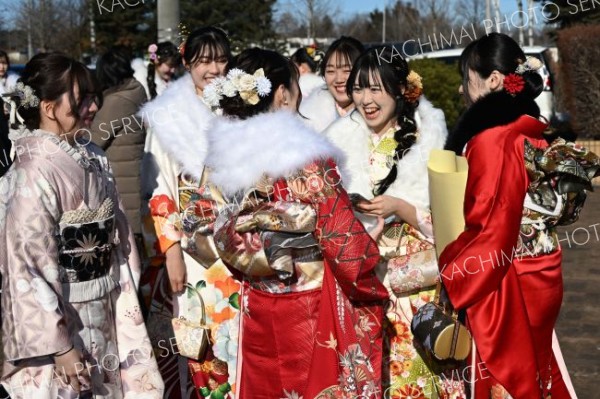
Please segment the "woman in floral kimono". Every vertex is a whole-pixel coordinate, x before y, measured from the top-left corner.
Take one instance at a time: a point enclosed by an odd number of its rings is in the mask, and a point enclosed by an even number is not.
[[[137,297],[140,266],[132,233],[127,223],[107,160],[99,148],[90,143],[90,137],[84,133],[97,110],[96,91],[91,74],[84,65],[57,53],[36,55],[26,66],[12,101],[11,120],[17,117],[22,124],[10,133],[16,152],[15,162],[0,182],[0,265],[3,277],[3,337],[4,363],[2,383],[12,398],[70,398],[83,397],[106,398],[163,398],[163,384],[146,330]]]
[[[381,398],[380,371],[382,302],[388,295],[373,271],[379,259],[378,248],[351,211],[349,197],[339,184],[334,162],[339,152],[322,136],[307,127],[296,113],[300,95],[297,70],[293,64],[278,53],[254,48],[241,53],[226,78],[216,80],[205,89],[204,96],[211,105],[220,105],[226,117],[215,119],[208,130],[209,147],[205,163],[211,168],[210,181],[223,195],[226,203],[219,208],[214,227],[215,244],[221,257],[244,287],[242,305],[239,398]]]
[[[183,59],[188,73],[174,83],[159,97],[145,106],[140,112],[149,129],[143,164],[143,196],[149,200],[149,214],[144,225],[147,247],[154,251],[150,255],[155,261],[144,274],[145,288],[151,292],[152,300],[148,328],[157,351],[162,374],[167,383],[167,398],[189,397],[189,373],[197,397],[213,383],[226,388],[226,397],[232,397],[235,390],[237,350],[224,344],[230,335],[237,335],[240,284],[233,279],[215,251],[206,216],[210,213],[214,198],[218,198],[218,193],[207,187],[203,156],[198,158],[198,151],[205,151],[207,146],[205,135],[206,126],[215,115],[201,97],[207,84],[224,73],[230,58],[229,43],[224,31],[210,27],[196,30],[189,35],[183,47]],[[212,347],[202,359],[191,359],[175,354],[180,351],[174,346],[171,318],[182,316],[193,322],[199,321],[201,316],[201,304],[195,289],[199,290],[205,304],[207,323],[211,330]],[[191,284],[193,288],[185,288],[186,283]]]
[[[357,110],[333,123],[324,134],[345,153],[347,160],[342,166],[342,181],[351,196],[356,195],[355,205],[359,217],[369,229],[375,225],[377,217],[385,219],[385,228],[378,242],[382,258],[379,273],[390,297],[386,310],[387,327],[384,331],[384,377],[387,397],[450,398],[463,398],[460,381],[449,382],[446,375],[440,375],[431,362],[426,362],[414,347],[410,324],[416,309],[432,299],[437,270],[429,205],[427,162],[431,150],[443,147],[447,133],[443,113],[423,97],[420,77],[409,69],[405,60],[388,48],[376,48],[368,51],[356,60],[348,81],[347,90]]]

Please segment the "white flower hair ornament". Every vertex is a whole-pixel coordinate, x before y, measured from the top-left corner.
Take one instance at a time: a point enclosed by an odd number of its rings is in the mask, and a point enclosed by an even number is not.
[[[255,105],[260,101],[260,97],[266,97],[271,93],[272,85],[270,80],[265,77],[263,68],[257,70],[251,75],[238,68],[233,68],[228,73],[226,77],[219,77],[214,79],[210,84],[205,87],[203,94],[204,99],[207,104],[212,107],[218,107],[219,103],[223,96],[231,98],[239,95],[246,104]]]
[[[14,92],[3,94],[2,96],[10,105],[10,125],[14,124],[18,120],[22,125],[25,121],[18,112],[16,108],[22,107],[27,109],[37,107],[40,103],[39,98],[35,95],[34,91],[30,86],[26,85],[22,82],[17,82]],[[20,97],[19,105],[16,104],[14,97]]]
[[[542,68],[543,64],[538,58],[531,56],[527,56],[526,61],[518,65],[518,66],[515,72],[518,74],[523,74],[524,72],[531,71],[536,71],[541,68]]]

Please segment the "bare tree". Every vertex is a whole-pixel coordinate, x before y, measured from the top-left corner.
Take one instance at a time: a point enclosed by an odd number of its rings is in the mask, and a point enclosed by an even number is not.
[[[425,27],[427,32],[434,36],[443,28],[442,23],[443,21],[447,21],[451,22],[454,18],[453,12],[449,9],[448,0],[414,0],[415,4],[420,13],[425,19]]]
[[[79,58],[82,52],[82,42],[86,36],[85,27],[87,22],[88,0],[27,0],[19,3],[14,22],[16,29],[27,32],[34,52],[54,50],[59,50]]]
[[[483,22],[486,17],[486,4],[489,4],[489,1],[483,0],[457,0],[456,6],[457,12],[458,22],[464,25],[470,25],[466,30],[471,30],[471,26],[475,29],[477,38],[483,35],[485,30]]]
[[[302,36],[306,30],[304,26],[300,22],[291,12],[287,11],[277,16],[276,32],[284,37],[291,37]]]
[[[390,8],[386,8],[386,19],[388,22],[386,25],[386,40],[391,41],[402,41],[414,39],[419,35],[422,21],[419,11],[408,3],[397,1],[394,6]]]
[[[339,12],[339,8],[337,4],[337,0],[290,0],[283,5],[292,13],[299,16],[300,21],[305,21],[306,25],[306,32],[307,38],[315,39],[315,37],[321,32],[317,32],[319,21],[326,16],[330,16],[335,15]]]
[[[462,20],[463,23],[473,24],[477,26],[481,24],[481,21],[485,18],[485,14],[486,0],[458,0],[456,5],[458,17]]]

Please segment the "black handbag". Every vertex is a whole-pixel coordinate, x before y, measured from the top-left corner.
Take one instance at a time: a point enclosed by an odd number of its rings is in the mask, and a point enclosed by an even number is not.
[[[420,347],[435,358],[439,360],[455,360],[460,361],[466,359],[470,352],[472,344],[472,338],[467,328],[459,321],[457,312],[451,308],[450,304],[445,301],[441,302],[440,298],[443,288],[442,283],[438,282],[436,288],[434,300],[424,305],[418,309],[411,322],[411,330],[415,340]]]

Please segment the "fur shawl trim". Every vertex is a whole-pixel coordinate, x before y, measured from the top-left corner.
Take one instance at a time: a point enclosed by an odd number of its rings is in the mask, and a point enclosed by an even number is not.
[[[206,129],[209,123],[215,116],[207,105],[197,96],[191,75],[187,74],[168,87],[163,94],[145,105],[138,113],[155,136],[166,153],[181,165],[182,170],[198,178],[202,175],[208,144],[206,137]]]
[[[251,188],[265,175],[277,179],[288,175],[316,160],[332,158],[339,162],[341,153],[324,137],[308,127],[297,115],[285,110],[266,113],[244,120],[221,117],[215,119],[208,132],[209,153],[206,159],[206,165],[211,168],[210,179],[226,195],[232,195]]]
[[[540,118],[540,109],[533,99],[517,96],[513,97],[504,91],[499,91],[488,94],[474,103],[460,118],[455,128],[450,135],[446,145],[446,149],[454,151],[460,156],[467,142],[476,135],[490,128],[506,125],[515,121],[523,115],[529,115],[536,119]]]
[[[339,116],[336,107],[334,98],[325,86],[315,89],[312,94],[302,101],[300,105],[300,114],[306,118],[305,122],[312,128],[318,132],[322,132],[336,120]]]
[[[396,179],[387,190],[385,194],[404,199],[416,207],[424,211],[429,211],[429,195],[427,166],[430,150],[443,148],[447,135],[447,131],[444,114],[441,110],[434,107],[425,97],[421,97],[415,114],[419,135],[417,141],[403,158],[397,162],[398,175]],[[340,165],[340,168],[344,186],[349,193],[358,193],[369,199],[373,197],[368,168],[370,156],[368,142],[371,132],[366,123],[359,112],[354,112],[337,121],[325,131],[325,135],[337,146],[341,149],[346,158],[346,162]]]

